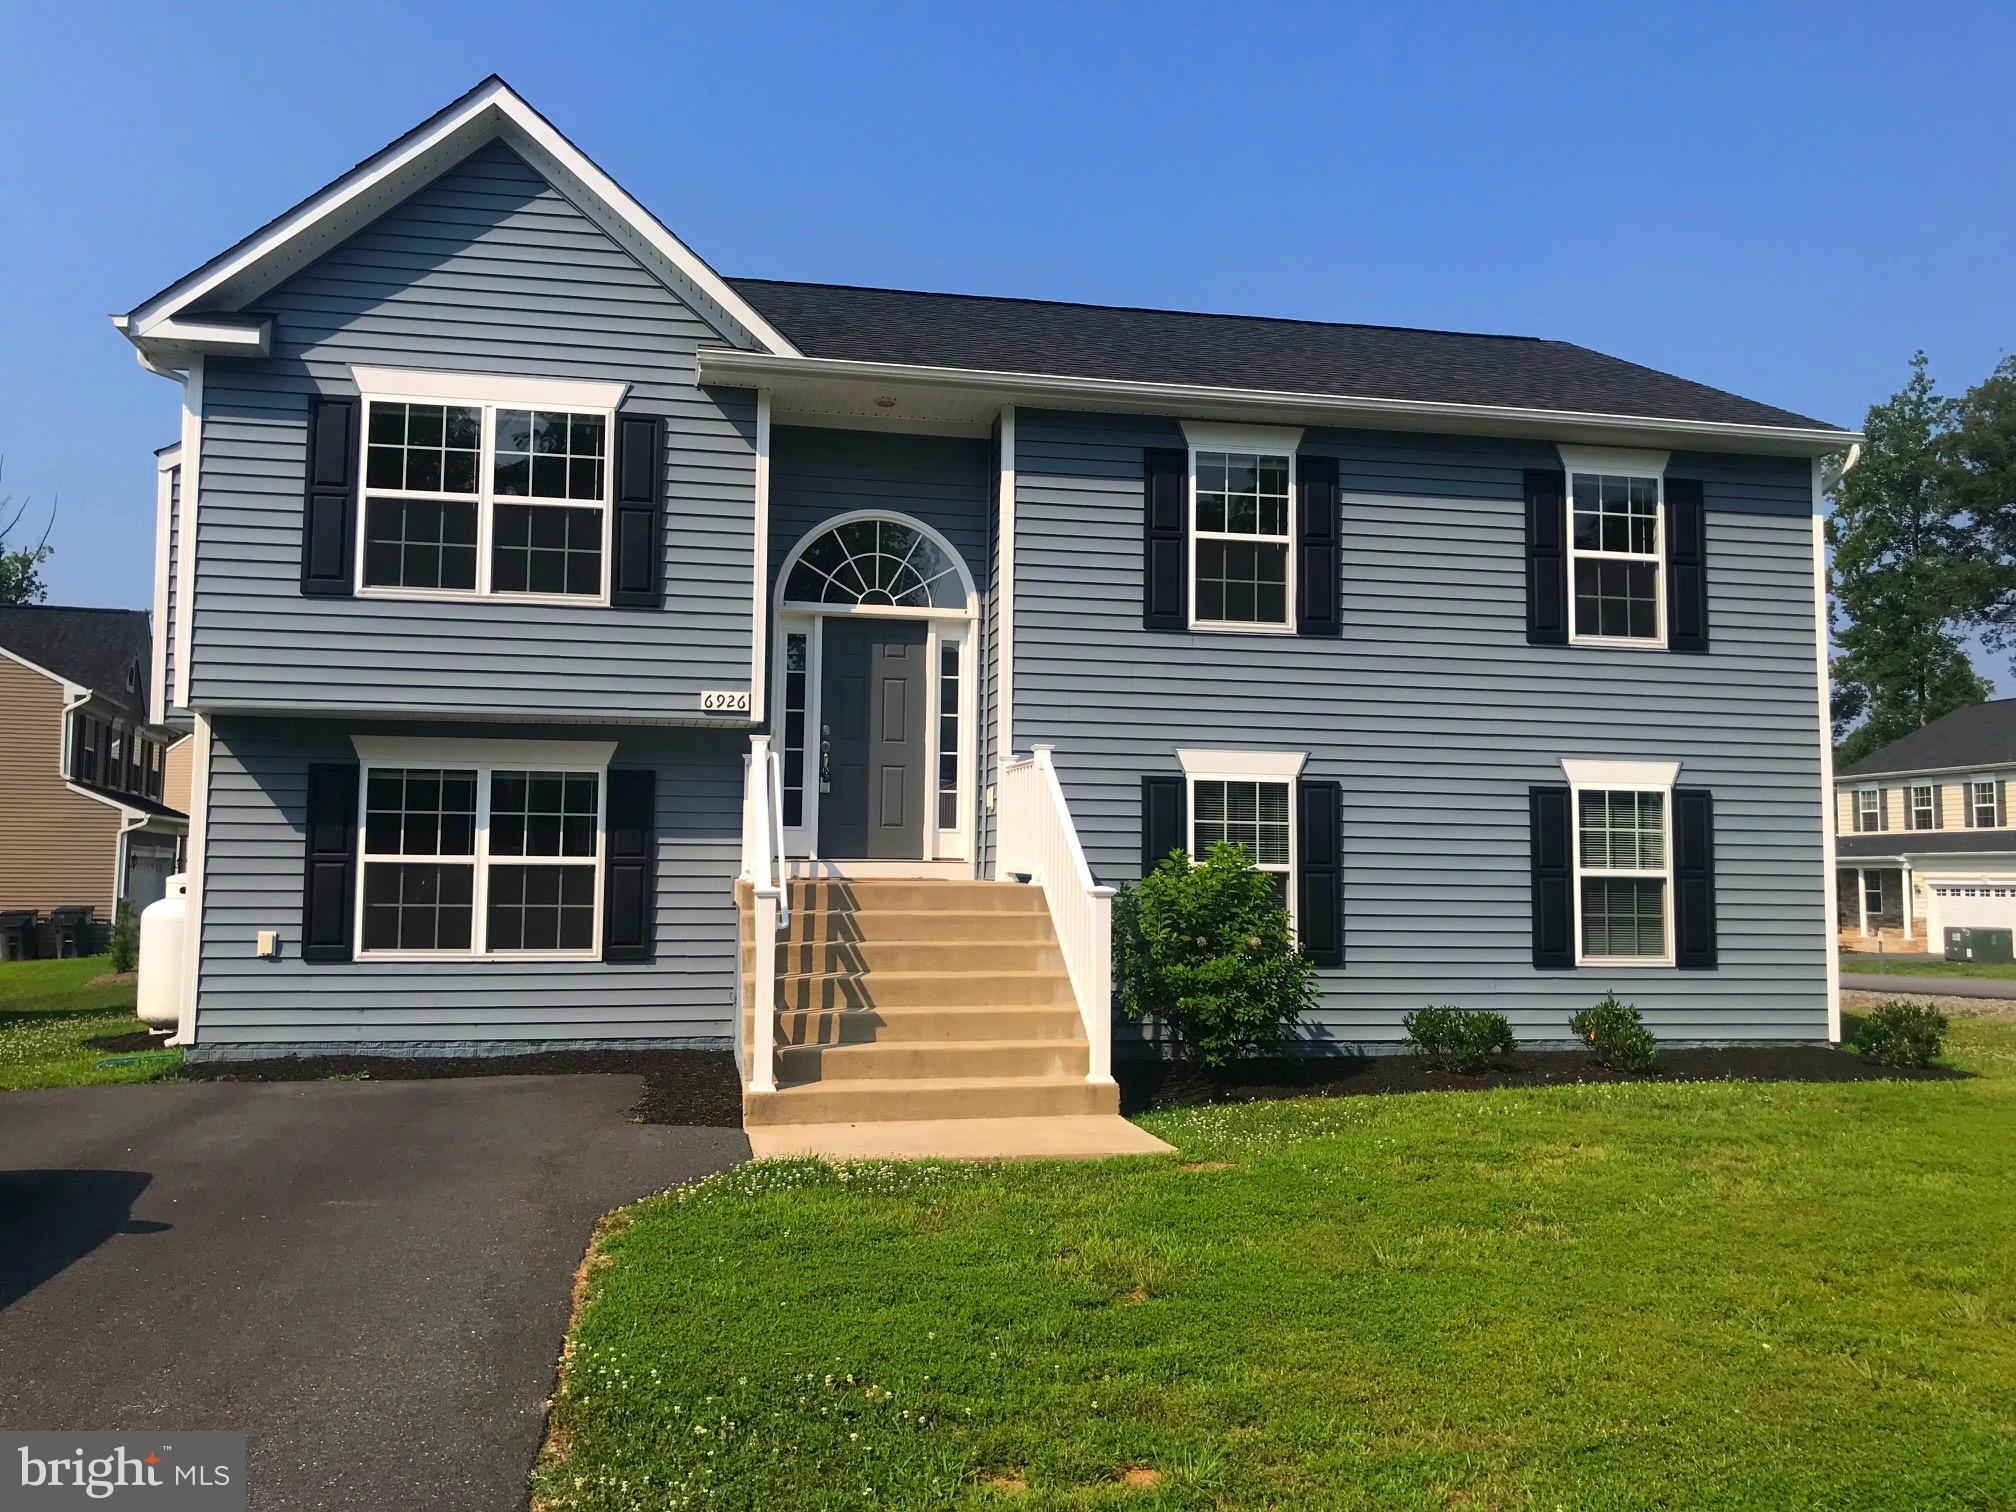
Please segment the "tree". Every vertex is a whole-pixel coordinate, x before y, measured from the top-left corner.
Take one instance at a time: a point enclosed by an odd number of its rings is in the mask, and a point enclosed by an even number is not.
[[[1936,392],[1923,351],[1911,358],[1912,377],[1897,394],[1868,410],[1861,464],[1837,482],[1826,534],[1832,547],[1830,620],[1839,611],[1833,716],[1839,761],[1854,761],[1960,706],[1985,700],[1989,689],[1972,667],[1960,637],[1982,588],[1983,574],[1953,492],[1953,472],[1942,437],[1955,425],[1956,405]]]
[[[11,540],[18,542],[15,532],[28,512],[28,500],[16,506],[10,496],[0,496],[0,605],[39,603],[47,598],[47,588],[41,577],[40,568],[54,551],[47,543],[55,516],[54,504],[41,535],[32,547],[9,544]],[[4,469],[4,457],[0,457],[0,469]]]
[[[1968,521],[1978,547],[1976,609],[1985,642],[1998,652],[2016,646],[2016,356],[2005,357],[1988,378],[1968,391],[1955,408],[1953,424],[1943,439],[1950,489]]]

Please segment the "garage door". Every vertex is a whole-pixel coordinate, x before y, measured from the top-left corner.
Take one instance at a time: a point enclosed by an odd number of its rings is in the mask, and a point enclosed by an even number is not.
[[[1955,927],[2016,928],[2016,884],[1931,884],[1937,926],[1942,930]]]

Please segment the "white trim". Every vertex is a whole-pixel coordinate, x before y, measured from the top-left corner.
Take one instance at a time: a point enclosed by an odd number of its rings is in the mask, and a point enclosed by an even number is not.
[[[193,358],[182,382],[181,488],[180,531],[182,542],[178,563],[176,646],[176,708],[193,709],[191,698],[194,673],[193,650],[193,624],[198,608],[195,596],[202,457],[203,411],[205,399],[205,362],[201,356]]]
[[[1178,748],[1176,754],[1186,774],[1191,777],[1226,778],[1273,781],[1296,781],[1307,762],[1307,751]]]
[[[186,883],[180,1015],[177,1033],[168,1043],[183,1046],[197,1044],[198,998],[202,949],[208,799],[213,740],[209,716],[199,713],[194,715],[193,737],[196,742],[191,761],[188,828],[183,871]]]
[[[697,353],[700,383],[731,387],[755,387],[797,377],[879,386],[916,385],[1050,407],[1103,408],[1165,414],[1238,415],[1311,424],[1375,423],[1390,429],[1434,430],[1452,434],[1523,435],[1551,441],[1581,431],[1595,438],[1714,440],[1721,450],[1817,456],[1839,453],[1864,439],[1860,433],[1813,427],[1786,427],[1550,409],[1265,390],[758,353],[704,346]]]
[[[500,740],[470,738],[352,735],[352,745],[360,761],[368,764],[412,766],[460,766],[483,765],[497,767],[534,766],[549,768],[607,766],[613,757],[617,741]]]
[[[547,377],[517,377],[485,372],[425,370],[353,364],[350,371],[361,395],[372,398],[440,403],[481,404],[538,410],[600,410],[612,412],[621,407],[631,385],[626,381],[600,381]]]
[[[1903,785],[1905,828],[1918,831],[1931,831],[1939,828],[1939,792],[1940,784],[1932,782],[1910,782]],[[1921,789],[1928,794],[1926,807],[1927,823],[1918,824],[1919,807],[1915,796]]]
[[[767,678],[764,673],[768,657],[769,616],[766,583],[771,502],[772,402],[768,391],[757,392],[754,474],[752,584],[752,647],[749,719],[759,724],[765,721]]]
[[[1307,428],[1298,426],[1237,425],[1205,420],[1183,419],[1179,421],[1191,450],[1241,451],[1295,453]]]
[[[1579,547],[1576,543],[1574,486],[1578,471],[1571,469],[1564,473],[1564,533],[1568,584],[1569,644],[1573,646],[1666,651],[1669,644],[1667,574],[1668,521],[1663,470],[1656,474],[1638,471],[1610,472],[1579,470],[1592,478],[1613,477],[1654,481],[1656,493],[1654,549],[1648,553]],[[1650,637],[1607,635],[1580,631],[1577,616],[1576,566],[1582,560],[1621,562],[1651,568],[1655,594],[1655,634]]]
[[[517,603],[602,607],[610,605],[613,576],[614,477],[617,460],[616,408],[537,401],[534,394],[585,387],[603,398],[620,397],[624,384],[574,384],[569,380],[528,379],[523,387],[511,378],[453,373],[420,376],[464,381],[471,386],[457,391],[445,382],[425,393],[387,393],[360,386],[362,412],[356,444],[358,489],[355,526],[353,596],[438,603],[477,600]],[[366,584],[369,506],[375,501],[409,499],[471,507],[476,510],[475,585],[469,589]],[[372,409],[376,404],[409,405],[416,403],[477,409],[480,418],[475,492],[373,488],[368,482]],[[537,412],[543,409],[600,416],[604,427],[600,498],[596,500],[496,494],[497,416],[506,409]],[[495,516],[500,505],[539,508],[599,509],[602,518],[598,590],[595,595],[499,589],[494,586]],[[397,377],[402,370],[367,368],[352,372]]]
[[[1571,787],[1638,789],[1671,788],[1676,782],[1682,765],[1677,761],[1592,760],[1563,758],[1560,763]]]
[[[1563,759],[1561,764],[1570,786],[1571,872],[1575,958],[1577,967],[1673,967],[1676,962],[1672,790],[1681,766],[1677,761],[1630,761]],[[1582,856],[1581,796],[1585,790],[1655,792],[1661,797],[1661,868],[1583,868]],[[1592,956],[1584,947],[1583,882],[1587,876],[1617,880],[1658,880],[1662,883],[1663,953],[1656,957]]]
[[[601,960],[603,940],[604,864],[607,848],[608,764],[616,742],[497,741],[421,738],[352,736],[360,757],[355,829],[358,876],[353,905],[353,959],[360,963],[441,961],[499,963]],[[370,778],[374,770],[437,767],[474,771],[476,805],[472,851],[466,855],[443,853],[425,855],[372,853],[366,847]],[[465,949],[367,949],[364,944],[367,873],[374,860],[379,864],[468,865],[471,870],[471,946]],[[526,770],[594,775],[597,779],[596,840],[593,856],[535,855],[491,856],[492,784],[497,771]],[[576,949],[492,949],[488,940],[488,895],[492,865],[571,867],[589,872],[594,886],[590,945]]]
[[[1884,809],[1883,790],[1880,785],[1863,785],[1856,788],[1852,795],[1853,808],[1852,817],[1855,833],[1876,833],[1886,830]],[[1865,824],[1864,799],[1874,801],[1869,806],[1873,809],[1872,822]],[[1966,806],[1965,787],[1963,783],[1963,807]],[[1968,822],[1971,827],[1971,809]]]
[[[178,314],[227,284],[234,302],[246,302],[400,198],[404,198],[495,136],[529,156],[563,192],[574,186],[601,203],[582,207],[672,286],[682,281],[715,305],[771,353],[795,354],[797,349],[704,262],[495,74],[265,227],[114,322],[136,345],[158,338]]]
[[[1556,443],[1565,472],[1604,473],[1619,475],[1663,477],[1670,463],[1670,451],[1632,448],[1584,446]]]
[[[174,348],[181,352],[263,357],[270,353],[271,318],[228,317],[208,319],[199,316],[165,317],[153,323],[145,333],[150,343]]]
[[[148,722],[159,725],[165,722],[167,705],[165,684],[168,647],[168,559],[176,476],[180,463],[181,445],[175,444],[156,451],[156,504],[157,508],[153,600],[150,630],[150,679],[148,697]]]
[[[1000,433],[997,568],[997,580],[993,586],[996,608],[996,693],[995,732],[997,773],[1009,764],[1014,750],[1014,624],[1016,565],[1016,451],[1017,409],[1010,403],[1000,410]]]
[[[818,614],[857,612],[879,617],[896,617],[969,619],[977,617],[977,592],[972,575],[962,556],[942,534],[920,519],[892,508],[864,508],[830,516],[801,535],[781,563],[775,580],[774,605],[777,612]],[[784,591],[791,572],[811,542],[847,524],[863,520],[881,520],[900,524],[921,534],[943,553],[956,572],[964,594],[963,608],[940,606],[916,607],[874,604],[848,605],[786,600]]]
[[[1193,631],[1270,635],[1298,634],[1296,621],[1298,500],[1297,453],[1292,447],[1284,450],[1272,444],[1258,448],[1253,455],[1286,458],[1287,476],[1283,532],[1279,534],[1222,530],[1206,532],[1199,527],[1198,459],[1201,452],[1219,452],[1218,445],[1192,445],[1187,449],[1186,496],[1186,595],[1188,628]],[[1203,540],[1279,548],[1284,564],[1283,619],[1276,621],[1249,621],[1200,618],[1198,608],[1199,541]],[[1233,452],[1253,449],[1234,447]]]

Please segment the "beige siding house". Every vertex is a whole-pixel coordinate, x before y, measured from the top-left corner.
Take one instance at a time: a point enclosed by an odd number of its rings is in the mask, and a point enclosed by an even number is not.
[[[82,920],[80,948],[100,946],[122,900],[141,908],[161,895],[168,876],[177,869],[187,831],[188,737],[147,721],[148,618],[144,612],[43,606],[0,606],[0,948],[11,954],[47,954],[59,948],[57,925],[64,910]]]

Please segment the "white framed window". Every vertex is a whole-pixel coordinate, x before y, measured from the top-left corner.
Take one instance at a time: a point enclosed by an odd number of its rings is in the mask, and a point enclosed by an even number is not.
[[[1858,832],[1872,832],[1882,829],[1882,796],[1880,788],[1863,788],[1856,791],[1856,818],[1855,827]]]
[[[1292,428],[1221,426],[1184,422],[1189,447],[1190,619],[1191,628],[1292,633],[1295,578],[1295,455],[1302,431]]]
[[[1912,784],[1909,790],[1910,827],[1915,830],[1931,830],[1937,827],[1936,788],[1931,784]]]
[[[1676,762],[1563,761],[1569,779],[1573,812],[1574,894],[1578,965],[1624,965],[1671,966],[1674,961],[1672,892],[1671,791],[1679,769]]]
[[[602,863],[605,845],[607,766],[614,743],[434,741],[358,736],[360,869],[355,920],[359,959],[598,959],[601,946]]]
[[[1997,828],[2001,823],[2000,783],[1995,778],[1976,778],[1968,780],[1967,787],[1968,814],[1970,827],[1981,828]]]
[[[357,556],[359,595],[432,598],[491,597],[530,601],[607,603],[610,562],[612,462],[615,416],[625,385],[572,380],[514,379],[355,367],[363,404]]]
[[[1241,845],[1256,869],[1276,878],[1277,894],[1288,911],[1292,929],[1297,924],[1297,866],[1299,861],[1294,790],[1307,757],[1305,752],[1210,750],[1192,750],[1177,751],[1186,776],[1189,854],[1195,859],[1203,857],[1215,842]]]
[[[1655,476],[1575,472],[1569,478],[1571,604],[1573,619],[1571,640],[1577,643],[1623,643],[1659,646],[1665,645],[1664,524],[1663,479]]]

